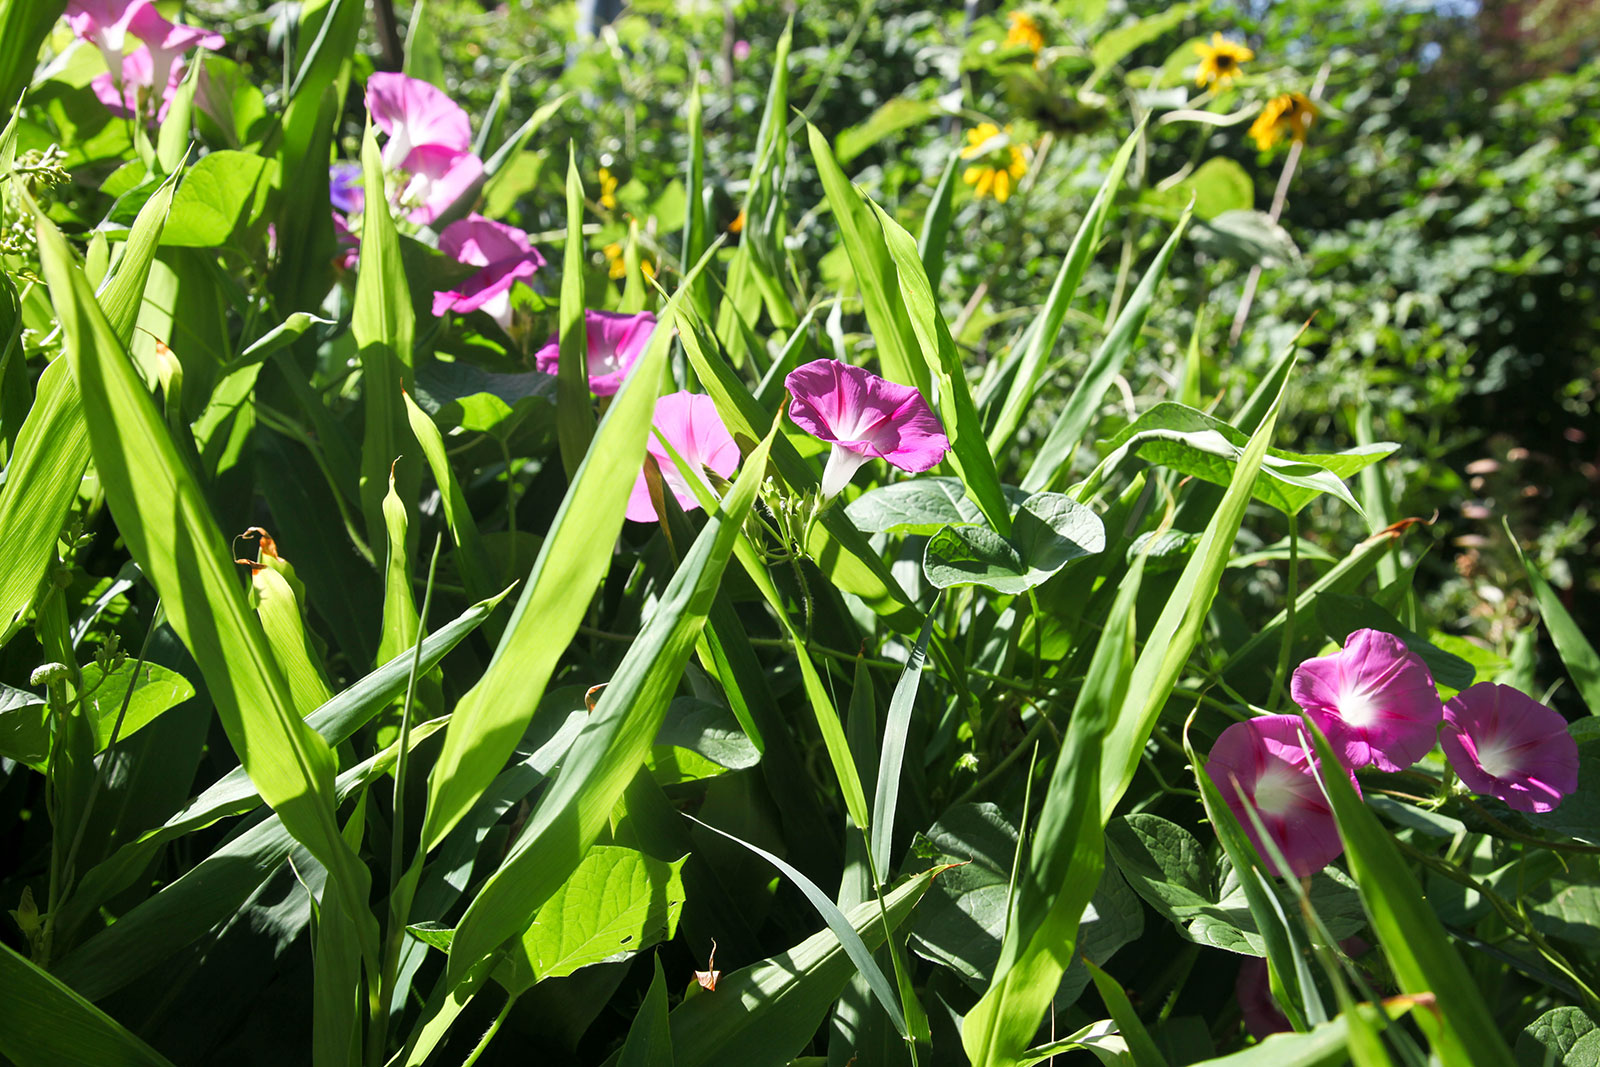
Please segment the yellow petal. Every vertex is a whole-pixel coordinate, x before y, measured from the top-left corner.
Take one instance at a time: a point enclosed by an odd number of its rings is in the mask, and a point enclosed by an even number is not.
[[[981,198],[989,195],[996,179],[997,172],[992,169],[983,169],[979,178],[975,192],[977,197]]]
[[[1004,204],[1008,199],[1010,194],[1010,175],[1005,171],[996,171],[994,178],[994,194],[997,201]]]

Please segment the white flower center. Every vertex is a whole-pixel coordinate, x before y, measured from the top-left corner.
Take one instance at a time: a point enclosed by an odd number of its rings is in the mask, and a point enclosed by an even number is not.
[[[1269,766],[1256,782],[1253,799],[1255,806],[1262,815],[1284,816],[1301,805],[1299,789],[1301,774],[1282,764]]]
[[[1356,689],[1341,693],[1338,704],[1339,717],[1348,725],[1358,729],[1372,726],[1377,722],[1380,710],[1373,698],[1371,693],[1363,689]]]
[[[1480,741],[1476,748],[1479,765],[1486,774],[1496,778],[1506,778],[1515,774],[1518,768],[1510,747],[1503,739],[1491,737]]]

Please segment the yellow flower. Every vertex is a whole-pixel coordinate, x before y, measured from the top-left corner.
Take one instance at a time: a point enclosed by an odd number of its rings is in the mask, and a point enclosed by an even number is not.
[[[741,209],[735,219],[727,225],[727,232],[737,235],[741,233],[744,227],[746,218],[744,210]]]
[[[1249,129],[1248,135],[1255,140],[1259,150],[1268,151],[1287,133],[1294,142],[1304,142],[1308,125],[1318,112],[1316,107],[1302,93],[1287,93],[1278,96],[1266,104]]]
[[[974,186],[974,195],[979,199],[991,195],[1001,203],[1005,203],[1010,196],[1014,183],[1027,172],[1027,159],[1022,147],[1011,143],[993,123],[983,123],[967,132],[968,145],[961,149],[960,158],[975,161],[963,171],[963,182]],[[1004,134],[1010,135],[1008,126]]]
[[[604,246],[603,253],[608,262],[608,276],[613,279],[621,279],[625,277],[627,271],[623,245],[618,241]],[[641,259],[640,264],[641,271],[647,278],[655,278],[656,272],[653,263],[647,259]]]
[[[1044,46],[1044,38],[1040,24],[1036,18],[1025,12],[1016,9],[1008,14],[1008,31],[1004,43],[1006,47],[1024,45],[1037,54]]]
[[[1240,73],[1242,64],[1255,58],[1253,51],[1246,46],[1223,37],[1220,32],[1213,32],[1211,44],[1197,43],[1194,47],[1200,58],[1196,80],[1198,86],[1224,86]]]
[[[616,209],[618,203],[615,193],[619,182],[611,173],[608,168],[603,167],[599,169],[600,194],[599,203],[607,209]]]

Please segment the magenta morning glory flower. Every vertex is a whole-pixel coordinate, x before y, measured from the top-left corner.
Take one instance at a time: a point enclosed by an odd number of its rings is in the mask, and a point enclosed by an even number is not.
[[[1464,784],[1477,793],[1495,796],[1515,810],[1540,813],[1550,811],[1577,788],[1579,761],[1577,746],[1561,714],[1509,686],[1482,682],[1458,693],[1445,706],[1441,745],[1451,765]]]
[[[224,39],[217,33],[182,24],[173,23],[164,18],[150,3],[135,8],[126,28],[149,48],[152,65],[152,84],[166,84],[179,57],[194,47],[215,50],[223,47]]]
[[[545,264],[544,258],[530,243],[523,230],[473,214],[448,225],[440,235],[439,250],[460,262],[483,268],[452,290],[434,292],[433,313],[437,316],[453,310],[462,314],[482,309],[504,328],[509,326],[511,319],[510,291],[517,280],[530,277]]]
[[[418,146],[410,152],[401,169],[407,177],[397,196],[400,204],[409,209],[408,218],[413,222],[425,225],[433,223],[443,214],[482,177],[484,168],[480,158],[469,151],[460,151],[441,145],[428,144]]]
[[[1284,875],[1260,840],[1242,798],[1248,798],[1293,876],[1303,877],[1321,870],[1344,851],[1335,819],[1317,776],[1318,765],[1306,726],[1297,715],[1269,715],[1230,725],[1217,739],[1207,760],[1206,771],[1273,874]],[[1360,791],[1353,774],[1347,770],[1353,787]]]
[[[91,88],[99,101],[117,118],[131,118],[142,114],[152,121],[159,122],[165,119],[172,99],[186,71],[186,65],[180,60],[171,66],[158,103],[151,107],[155,86],[152,59],[148,48],[142,45],[122,58],[120,77],[107,72],[95,76],[91,81]]]
[[[342,270],[355,270],[359,264],[360,236],[352,230],[345,216],[337,212],[332,212],[332,220],[335,233],[336,251],[333,262]]]
[[[435,145],[459,153],[467,151],[471,142],[470,124],[466,112],[443,92],[428,82],[396,73],[378,72],[367,78],[366,103],[374,124],[389,137],[383,149],[383,162],[388,169],[415,169],[406,163],[413,150],[421,145]]]
[[[740,451],[717,412],[715,402],[708,396],[681,391],[663,396],[657,401],[652,422],[655,429],[665,436],[702,484],[708,484],[700,469],[708,468],[724,478],[731,477],[740,462]],[[674,463],[656,435],[652,432],[646,448],[657,460],[665,486],[685,511],[699,507],[699,502],[684,473]],[[651,500],[646,479],[642,470],[630,494],[626,515],[629,520],[644,522],[658,521],[658,515]]]
[[[797,368],[786,377],[785,384],[793,399],[788,413],[797,426],[833,446],[822,479],[823,497],[831,498],[844,488],[857,468],[872,458],[882,458],[900,469],[913,472],[928,471],[942,460],[951,445],[936,417],[917,389],[888,381],[861,368],[832,359],[819,359]]]
[[[1347,767],[1352,769],[1371,764],[1386,772],[1405,770],[1432,749],[1444,711],[1428,667],[1397,637],[1377,630],[1365,629],[1351,633],[1340,653],[1304,661],[1292,675],[1291,696],[1322,730]]]
[[[117,71],[125,48],[130,22],[145,9],[153,10],[152,0],[70,0],[65,13],[69,27],[75,36],[93,43],[104,53],[109,71]]]
[[[596,396],[614,395],[644,350],[656,326],[656,317],[646,310],[633,315],[593,310],[585,310],[589,387]],[[536,370],[555,375],[559,368],[559,338],[553,334],[546,345],[535,353]]]

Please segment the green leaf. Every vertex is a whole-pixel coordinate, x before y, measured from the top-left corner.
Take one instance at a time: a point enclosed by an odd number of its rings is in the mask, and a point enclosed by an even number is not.
[[[584,213],[582,181],[577,168],[575,147],[569,142],[569,156],[566,180],[567,229],[560,294],[559,323],[559,359],[557,381],[557,434],[562,462],[569,480],[574,480],[595,433],[595,419],[589,396],[586,327],[586,300],[584,283],[585,249],[582,227]],[[648,424],[651,415],[648,410],[643,417]]]
[[[930,394],[929,361],[923,358],[905,305],[895,287],[897,269],[879,222],[869,203],[842,172],[821,132],[808,123],[807,132],[811,152],[861,292],[869,327],[877,344],[884,377],[916,388],[926,399]]]
[[[1343,646],[1351,633],[1359,629],[1374,629],[1399,637],[1408,649],[1423,660],[1437,685],[1459,691],[1472,685],[1475,677],[1475,668],[1470,662],[1435,646],[1424,637],[1401,625],[1393,615],[1368,599],[1340,594],[1325,593],[1317,599],[1315,614],[1318,623],[1331,639]]]
[[[1093,962],[1086,960],[1086,966],[1096,987],[1127,1045],[1135,1067],[1166,1067],[1166,1058],[1161,1054],[1121,985]]]
[[[782,954],[722,976],[715,992],[689,997],[668,1015],[676,1067],[785,1067],[812,1038],[831,1006],[857,968],[832,929],[824,929]],[[869,951],[884,942],[885,928],[898,929],[941,869],[936,868],[913,877],[883,898],[864,902],[847,912],[847,922]]]
[[[897,95],[878,107],[866,120],[843,131],[838,137],[835,145],[838,162],[842,165],[847,165],[863,152],[903,129],[922,124],[942,113],[938,105],[931,101],[914,99]]]
[[[934,619],[930,613],[912,650],[892,696],[885,726],[872,811],[871,848],[875,869],[886,874],[891,868],[891,847],[903,764],[916,694],[920,683]]]
[[[55,976],[36,966],[8,946],[0,944],[0,986],[6,993],[0,1000],[0,1053],[19,1067],[59,1067],[66,1064],[92,1064],[101,1067],[172,1067],[170,1062]]]
[[[620,1052],[616,1067],[674,1067],[669,1019],[666,981],[659,954],[653,958],[654,975],[644,1000],[630,1025],[627,1037]]]
[[[0,105],[10,112],[32,80],[38,61],[40,48],[65,8],[66,0],[0,0]]]
[[[1105,543],[1104,528],[1091,510],[1062,494],[1038,493],[1026,499],[1018,510],[1009,539],[982,525],[945,526],[932,536],[925,549],[923,571],[928,581],[938,589],[976,583],[1004,594],[1019,594],[1039,585],[1074,560],[1103,551]]]
[[[1254,206],[1254,183],[1248,172],[1236,161],[1225,157],[1216,157],[1207,160],[1188,177],[1171,186],[1145,192],[1141,198],[1142,202],[1175,219],[1192,198],[1195,206],[1194,212],[1197,220],[1208,221],[1229,211],[1249,211]]]
[[[930,535],[946,525],[971,524],[981,522],[982,514],[975,503],[964,492],[960,479],[952,477],[923,476],[894,482],[868,490],[847,505],[845,512],[853,524],[865,534],[887,533]],[[1030,496],[1016,487],[1004,486],[1003,491],[1013,510]]]
[[[1580,1040],[1597,1030],[1596,1024],[1581,1008],[1565,1006],[1550,1009],[1526,1026],[1515,1040],[1514,1053],[1518,1067],[1546,1067],[1550,1065],[1566,1065],[1568,1055]]]
[[[511,954],[495,971],[493,976],[515,996],[539,982],[566,976],[583,967],[624,958],[674,936],[685,897],[681,871],[687,857],[668,863],[620,846],[600,845],[592,847],[562,886],[540,907],[534,921]],[[449,951],[454,933],[440,927],[408,928],[424,943]]]
[[[1600,716],[1600,657],[1547,581],[1529,561],[1518,542],[1510,535],[1508,523],[1507,534],[1516,550],[1535,595],[1542,618],[1560,657],[1592,715]]]
[[[995,464],[986,446],[981,422],[969,391],[962,360],[941,313],[911,235],[871,200],[867,200],[879,223],[898,281],[899,296],[934,385],[941,418],[952,443],[949,458],[965,487],[995,530],[1002,534],[1011,534],[1009,511]]]
[[[80,398],[69,360],[62,358],[47,366],[40,378],[34,402],[20,430],[0,488],[0,645],[24,624],[38,590],[56,556],[56,543],[76,499],[90,451]]]
[[[509,856],[486,883],[461,920],[451,949],[448,982],[458,985],[476,964],[528,928],[539,907],[559,888],[609,822],[616,803],[642,763],[658,730],[709,612],[726,565],[765,473],[770,436],[750,454],[721,507],[708,520],[601,696],[588,728],[573,746],[555,779],[536,805]],[[660,331],[615,400],[592,449],[614,459],[617,449],[608,448],[613,420],[622,419],[638,440],[625,473],[612,471],[607,492],[615,495],[618,521],[643,453],[643,439],[660,380],[667,331]],[[447,800],[474,801],[510,752],[497,750],[490,766],[481,749],[472,756],[470,793],[443,778]],[[439,818],[430,806],[427,841],[434,842],[460,817]],[[616,530],[603,539],[590,539],[572,552],[608,561],[608,554],[593,552],[594,543],[611,544]],[[519,662],[504,683],[529,690],[527,665]],[[548,650],[551,619],[541,611],[534,622]],[[581,492],[593,457],[586,457],[574,494]],[[548,538],[541,559],[548,559],[560,532]],[[513,644],[519,627],[515,621],[500,651]],[[439,810],[455,813],[465,808],[457,801]],[[575,605],[577,614],[587,609],[587,593]],[[546,663],[552,666],[559,647],[546,652]],[[451,723],[463,721],[459,705]],[[572,629],[581,615],[572,614]]]
[[[1353,1039],[1351,1018],[1346,1012],[1303,1033],[1287,1032],[1272,1034],[1258,1043],[1234,1054],[1200,1061],[1194,1067],[1337,1067],[1349,1061]],[[1402,996],[1385,1000],[1382,1013],[1370,1003],[1356,1006],[1366,1025],[1382,1029],[1386,1018],[1393,1019],[1420,1005],[1412,997]],[[1433,1011],[1431,1006],[1422,1006],[1419,1019]]]
[[[516,609],[485,673],[457,705],[430,778],[428,810],[423,836],[424,847],[431,851],[474,803],[514,750],[563,651],[574,635],[609,564],[609,553],[595,552],[594,545],[612,545],[621,532],[628,495],[641,464],[670,343],[670,330],[657,328],[640,359],[611,404],[553,520]]]
[[[36,216],[40,256],[82,398],[94,462],[119,531],[132,555],[160,595],[170,624],[200,667],[227,735],[248,773],[292,833],[328,867],[340,891],[352,901],[351,915],[364,912],[369,874],[341,838],[333,804],[333,757],[325,742],[300,719],[258,624],[246,606],[226,544],[200,488],[179,453],[163,419],[73,261],[72,254],[60,232],[42,216]],[[375,952],[376,923],[367,932]]]
[[[936,293],[943,274],[946,248],[951,219],[954,194],[957,183],[956,177],[961,163],[959,150],[952,150],[939,182],[927,208],[922,227],[918,237],[918,250],[925,273]]]
[[[1448,936],[1389,833],[1362,802],[1344,773],[1321,775],[1343,839],[1351,871],[1359,887],[1374,930],[1401,988],[1411,994],[1433,993],[1438,1010],[1418,1013],[1415,1019],[1444,1062],[1509,1067],[1514,1063],[1470,970],[1449,943]],[[1323,767],[1339,767],[1337,758],[1321,732],[1309,726]]]
[[[667,747],[690,751],[721,768],[740,770],[756,766],[760,761],[761,753],[740,727],[736,719],[722,706],[692,697],[673,700],[654,743],[658,750]]]
[[[1100,239],[1133,152],[1145,133],[1142,122],[1124,141],[1108,168],[1106,176],[1089,206],[1056,275],[1043,309],[1026,335],[1026,343],[1016,346],[1013,367],[999,373],[1010,378],[1011,386],[988,437],[989,449],[997,458],[1004,453],[1034,398],[1046,360],[1058,341],[1065,318],[1088,264],[1099,247]]]
[[[173,198],[171,217],[161,236],[161,245],[168,247],[212,248],[227,244],[238,230],[253,223],[263,208],[268,188],[273,183],[276,163],[249,152],[221,150],[202,157],[185,172]]]
[[[1171,31],[1189,17],[1195,8],[1195,4],[1176,4],[1153,15],[1131,21],[1099,35],[1090,52],[1095,68],[1087,83],[1091,87],[1100,77],[1132,52]]]
[[[1061,474],[1071,454],[1091,424],[1107,388],[1121,369],[1139,335],[1154,299],[1156,289],[1163,277],[1190,218],[1192,208],[1182,215],[1172,233],[1136,287],[1081,377],[1029,469],[1021,487],[1031,492],[1047,489]]]
[[[446,522],[457,547],[456,562],[468,595],[476,597],[484,595],[495,583],[493,567],[480,537],[478,528],[462,488],[451,465],[443,437],[434,421],[406,394],[402,394],[409,424],[438,487]]]
[[[1196,225],[1193,241],[1196,248],[1219,258],[1232,258],[1247,266],[1271,267],[1299,262],[1300,251],[1286,229],[1262,212],[1251,210],[1228,210]]]
[[[872,991],[902,1037],[909,1037],[905,1016],[901,1009],[895,990],[873,958],[870,950],[843,911],[813,882],[791,865],[763,849],[695,818],[697,824],[752,851],[774,866],[801,891],[822,917]]]
[[[414,457],[414,441],[402,400],[403,393],[414,388],[413,351],[415,319],[401,254],[400,239],[386,198],[384,169],[374,130],[369,123],[363,142],[362,157],[365,200],[360,262],[352,311],[351,329],[361,365],[364,418],[360,460],[360,494],[368,544],[376,548],[386,543],[387,527],[383,504],[393,470],[401,500],[416,500],[421,470]],[[401,459],[408,452],[413,458]]]

